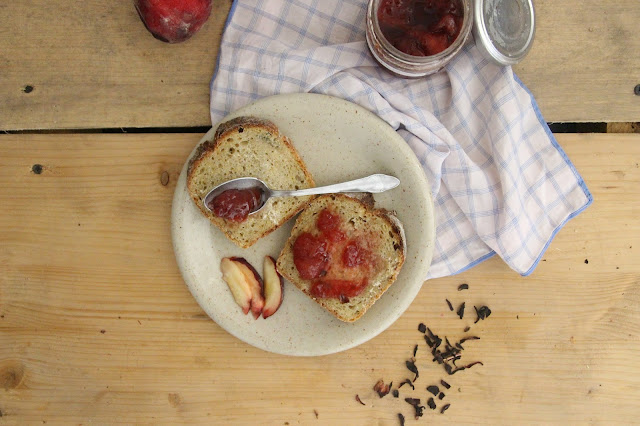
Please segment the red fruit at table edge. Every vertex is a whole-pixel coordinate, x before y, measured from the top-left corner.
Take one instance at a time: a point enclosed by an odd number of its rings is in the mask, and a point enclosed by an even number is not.
[[[135,6],[142,21],[151,34],[156,38],[162,41],[170,43],[176,43],[184,41],[190,38],[200,29],[210,16],[212,5],[212,0],[135,0]]]

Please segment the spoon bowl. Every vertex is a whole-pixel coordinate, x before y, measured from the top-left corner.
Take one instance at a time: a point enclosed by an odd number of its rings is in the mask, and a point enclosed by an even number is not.
[[[363,178],[336,184],[299,190],[273,190],[263,181],[254,177],[246,177],[230,180],[219,185],[210,190],[203,199],[203,203],[206,209],[211,211],[209,205],[215,198],[224,192],[230,190],[244,190],[255,189],[259,190],[261,194],[260,199],[254,209],[248,215],[255,214],[263,208],[271,197],[306,196],[332,193],[361,192],[380,193],[395,188],[400,184],[400,180],[392,176],[381,174],[374,174]]]

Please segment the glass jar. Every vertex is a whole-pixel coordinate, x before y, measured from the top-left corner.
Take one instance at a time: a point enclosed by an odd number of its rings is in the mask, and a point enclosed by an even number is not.
[[[463,18],[462,27],[458,36],[449,47],[437,54],[428,56],[413,56],[400,51],[389,42],[382,33],[378,19],[378,10],[381,0],[370,0],[367,9],[367,43],[374,58],[383,66],[393,73],[403,77],[422,77],[436,72],[446,65],[458,52],[467,40],[471,31],[473,20],[473,11],[471,5],[471,0],[459,0],[463,9]]]
[[[472,0],[459,0],[463,9],[463,22],[459,34],[449,47],[439,53],[428,56],[416,56],[405,53],[393,46],[383,35],[378,19],[378,10],[382,0],[369,0],[366,19],[366,35],[367,43],[372,54],[379,63],[393,73],[400,76],[416,78],[435,73],[444,67],[460,50],[466,42],[473,27],[473,14]]]
[[[429,56],[413,56],[399,50],[388,41],[383,34],[378,19],[378,10],[383,0],[369,0],[366,21],[366,35],[369,48],[375,59],[383,66],[395,74],[404,77],[422,77],[439,71],[456,55],[472,34],[473,41],[483,56],[499,66],[511,66],[521,61],[527,54],[533,42],[535,31],[535,13],[532,0],[459,0],[463,8],[463,22],[458,36],[448,48],[437,54]]]

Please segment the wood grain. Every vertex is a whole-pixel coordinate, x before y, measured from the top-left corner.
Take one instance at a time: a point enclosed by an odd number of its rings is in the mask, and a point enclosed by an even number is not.
[[[593,0],[573,1],[535,0],[534,4],[537,15],[536,38],[529,55],[514,69],[534,95],[547,122],[630,122],[637,121],[640,116],[640,98],[634,94],[634,87],[640,83],[640,55],[634,55],[640,48],[640,37],[636,36],[640,17],[640,3],[635,0],[626,0],[611,2]]]
[[[231,0],[216,0],[211,18],[195,37],[183,44],[169,45],[155,40],[142,25],[130,0],[109,2],[23,0],[0,3],[0,130],[142,127],[181,127],[210,125],[208,106],[210,81],[215,65],[223,26],[231,4]],[[640,11],[637,0],[623,0],[615,3],[592,0],[536,0],[537,30],[534,45],[528,57],[514,69],[535,95],[545,119],[550,122],[603,121],[633,122],[640,118],[640,103],[632,88],[640,82],[637,71],[640,67],[640,38],[637,33]],[[33,90],[26,94],[26,86],[31,86]]]
[[[406,313],[380,336],[350,351],[318,358],[295,358],[270,354],[247,345],[222,330],[203,313],[183,283],[173,257],[169,228],[172,193],[180,168],[200,135],[188,135],[6,135],[0,137],[0,380],[0,424],[51,423],[113,423],[304,424],[397,425],[397,412],[404,413],[408,425],[429,422],[506,424],[575,423],[630,424],[638,421],[640,393],[640,218],[640,135],[558,135],[559,141],[586,180],[596,202],[559,232],[534,274],[524,279],[494,258],[458,276],[428,281]],[[450,376],[430,361],[417,326],[422,321],[440,335],[458,339],[467,324],[481,340],[465,343],[464,361],[482,360],[484,365]],[[418,423],[403,398],[411,395],[426,399],[426,386],[445,378],[452,385],[438,409],[447,401],[452,407],[443,415],[429,409]],[[403,386],[400,399],[378,397],[371,388],[380,377],[395,384],[412,375],[403,365],[417,343],[420,374],[414,393]],[[492,316],[475,325],[472,306],[490,305]],[[462,321],[446,307],[445,297],[455,305],[466,302],[467,313]],[[456,291],[462,282],[469,283],[469,291]],[[170,176],[167,186],[161,184],[164,171]],[[35,163],[43,166],[40,174],[33,173]],[[356,393],[366,405],[355,402]]]
[[[2,2],[0,8],[0,130],[141,127],[210,126],[208,106],[209,98],[209,83],[214,71],[223,28],[232,0],[215,0],[209,20],[195,36],[184,43],[169,44],[158,41],[147,31],[138,16],[132,0],[122,0],[109,2],[22,0],[18,2]],[[25,86],[32,86],[32,92],[25,93]]]

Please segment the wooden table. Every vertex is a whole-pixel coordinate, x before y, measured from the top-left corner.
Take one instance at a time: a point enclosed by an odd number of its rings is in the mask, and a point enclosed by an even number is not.
[[[428,281],[411,307],[384,333],[355,349],[319,358],[294,358],[263,352],[232,337],[208,318],[187,291],[174,261],[169,230],[172,193],[182,164],[201,133],[162,133],[108,134],[81,129],[208,126],[208,87],[229,2],[219,2],[203,31],[184,45],[167,45],[150,38],[128,1],[98,2],[26,0],[0,4],[0,130],[40,130],[0,136],[0,424],[147,423],[396,425],[398,411],[407,416],[407,425],[434,422],[508,424],[533,423],[638,423],[640,406],[640,134],[557,134],[558,140],[585,179],[596,201],[557,235],[532,277],[521,278],[496,257],[458,276]],[[640,7],[636,0],[614,2],[537,0],[538,28],[534,50],[515,70],[535,94],[547,121],[639,121],[640,99],[632,90],[640,81],[639,37]],[[444,400],[452,405],[445,414],[427,409],[424,418],[414,422],[404,396],[379,398],[371,388],[379,378],[397,383],[410,375],[404,366],[417,343],[420,377],[415,385],[421,390],[443,378],[452,384]],[[465,357],[485,363],[450,377],[429,360],[417,326],[422,321],[442,335],[456,336],[467,322],[482,340],[466,343]],[[492,317],[475,325],[448,312],[445,297],[455,303],[488,304]],[[455,289],[465,281],[471,288],[463,293]]]

